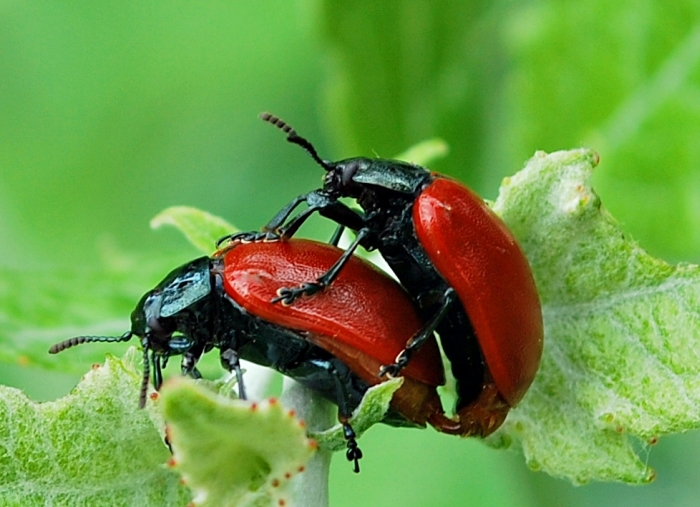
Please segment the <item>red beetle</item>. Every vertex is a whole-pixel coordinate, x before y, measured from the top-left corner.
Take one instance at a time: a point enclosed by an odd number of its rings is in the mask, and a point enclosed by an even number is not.
[[[134,336],[140,337],[144,352],[144,375],[140,404],[144,406],[150,369],[156,389],[162,384],[162,367],[170,356],[182,355],[182,372],[199,378],[196,366],[202,354],[214,348],[219,348],[223,366],[238,375],[240,395],[246,397],[238,359],[244,359],[273,368],[318,392],[337,404],[348,444],[348,458],[356,463],[361,456],[348,420],[368,388],[382,381],[377,374],[382,365],[391,363],[410,338],[421,331],[423,324],[410,298],[396,282],[367,262],[353,256],[335,282],[333,290],[288,308],[270,302],[280,288],[317,277],[331,267],[342,251],[332,246],[305,240],[282,242],[234,242],[211,257],[202,257],[174,270],[139,302],[132,314],[131,331],[119,337],[78,337],[54,345],[49,352],[56,353],[81,343],[99,341],[128,341]],[[384,422],[398,426],[433,426],[440,432],[464,434],[461,422],[446,417],[435,388],[444,383],[444,373],[437,345],[432,335],[402,373],[404,382],[394,395]]]
[[[488,435],[501,425],[509,410],[521,400],[533,380],[539,365],[542,350],[543,330],[540,302],[529,265],[515,238],[498,216],[474,193],[462,184],[419,166],[394,160],[355,158],[334,162],[322,160],[311,144],[278,118],[265,113],[262,118],[286,132],[288,140],[303,147],[327,172],[323,188],[298,197],[281,210],[260,233],[232,236],[246,239],[291,237],[308,217],[315,211],[357,232],[356,239],[326,272],[301,284],[288,284],[275,299],[287,305],[300,304],[307,298],[294,301],[302,295],[312,295],[329,286],[344,269],[359,244],[369,250],[377,249],[419,306],[421,315],[426,323],[421,333],[411,339],[392,363],[382,368],[381,373],[395,375],[410,363],[409,359],[436,329],[457,382],[457,412],[467,434]],[[340,201],[341,197],[353,197],[365,213],[358,213]],[[304,201],[309,206],[286,223],[294,209]]]

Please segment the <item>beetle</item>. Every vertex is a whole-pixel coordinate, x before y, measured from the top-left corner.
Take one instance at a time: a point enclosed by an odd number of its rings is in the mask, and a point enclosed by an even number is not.
[[[322,188],[299,196],[279,211],[261,232],[221,238],[220,244],[232,238],[288,238],[293,236],[306,219],[316,212],[356,232],[356,238],[334,264],[321,276],[297,285],[290,284],[279,291],[274,300],[290,306],[299,297],[318,293],[335,281],[359,245],[370,251],[377,249],[418,305],[425,324],[422,332],[410,339],[393,362],[382,369],[381,374],[396,375],[407,365],[414,354],[436,330],[457,382],[457,410],[464,425],[471,424],[476,435],[487,436],[502,424],[510,408],[516,406],[532,383],[539,365],[543,343],[543,326],[540,302],[530,267],[514,236],[503,222],[478,195],[457,181],[414,164],[386,159],[354,158],[333,162],[321,159],[313,145],[278,117],[263,112],[261,118],[284,131],[289,142],[299,145],[326,171]],[[363,211],[359,213],[340,201],[342,197],[353,198]],[[294,209],[306,202],[307,208],[290,219]]]
[[[57,353],[76,345],[89,342],[121,342],[137,337],[142,341],[144,370],[139,405],[145,406],[150,374],[157,390],[162,384],[162,370],[171,356],[182,356],[181,365],[182,374],[200,378],[196,365],[202,355],[215,348],[219,350],[222,366],[237,375],[240,397],[246,397],[239,361],[243,359],[277,370],[316,391],[336,404],[347,442],[347,458],[354,462],[355,472],[359,471],[358,461],[362,455],[349,419],[368,388],[383,381],[378,375],[381,366],[390,363],[409,338],[422,330],[422,322],[410,298],[399,284],[371,264],[356,257],[351,258],[335,282],[335,289],[288,308],[269,302],[281,287],[298,284],[327,270],[343,251],[336,247],[307,240],[234,242],[209,257],[199,258],[174,270],[140,300],[131,316],[131,330],[120,337],[76,337],[51,346],[50,353]],[[446,416],[436,390],[444,381],[444,372],[436,340],[431,336],[403,372],[403,384],[395,393],[383,422],[396,426],[424,427],[429,424],[442,432],[460,435],[466,432],[460,421]]]

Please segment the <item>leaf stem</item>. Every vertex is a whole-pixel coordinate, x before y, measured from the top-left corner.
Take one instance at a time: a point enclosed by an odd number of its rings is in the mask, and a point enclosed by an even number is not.
[[[292,496],[290,500],[290,507],[329,507],[328,488],[329,470],[332,455],[330,451],[319,449],[309,461],[304,472],[295,477],[292,482]],[[325,430],[333,424],[333,405],[309,389],[295,381],[285,377],[283,391],[280,400],[285,407],[295,410],[299,418],[305,422],[309,431]]]

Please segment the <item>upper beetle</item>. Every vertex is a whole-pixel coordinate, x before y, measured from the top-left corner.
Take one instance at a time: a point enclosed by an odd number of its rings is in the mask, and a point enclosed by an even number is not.
[[[359,244],[369,250],[377,249],[418,304],[425,323],[423,331],[407,342],[403,351],[381,372],[394,375],[407,365],[414,352],[437,330],[457,384],[457,410],[463,425],[484,437],[501,425],[509,409],[519,402],[534,379],[542,353],[543,329],[540,302],[529,265],[513,234],[481,198],[461,183],[413,164],[387,159],[354,158],[333,162],[321,159],[312,144],[275,116],[263,113],[261,117],[287,133],[287,140],[301,146],[327,171],[322,188],[297,197],[281,210],[264,228],[265,232],[245,237],[290,238],[314,211],[357,232],[355,240],[323,275],[299,285],[290,284],[278,292],[276,300],[289,305],[301,295],[311,295],[330,285],[344,268]],[[359,213],[338,200],[342,197],[354,198],[363,211]],[[308,207],[290,219],[293,210],[304,201]]]
[[[81,343],[99,341],[126,341],[138,336],[143,348],[144,373],[139,405],[145,406],[150,370],[157,390],[162,382],[162,370],[170,356],[182,355],[182,374],[199,377],[196,365],[202,355],[214,348],[219,348],[222,366],[238,375],[239,395],[246,397],[238,359],[245,359],[277,370],[316,391],[338,405],[338,413],[348,444],[347,457],[356,463],[361,456],[348,420],[369,387],[382,381],[378,374],[382,365],[390,363],[410,338],[421,331],[422,322],[410,298],[396,282],[368,263],[358,258],[352,257],[335,281],[335,289],[288,308],[269,302],[281,288],[315,278],[330,268],[343,251],[332,246],[303,240],[281,242],[233,242],[212,257],[202,257],[176,269],[140,300],[131,316],[131,331],[119,337],[78,337],[54,345],[49,352],[56,353]],[[446,417],[435,388],[444,383],[444,371],[434,337],[430,337],[403,372],[404,382],[394,395],[384,422],[398,426],[433,426],[440,431],[453,434],[466,433],[460,421]]]

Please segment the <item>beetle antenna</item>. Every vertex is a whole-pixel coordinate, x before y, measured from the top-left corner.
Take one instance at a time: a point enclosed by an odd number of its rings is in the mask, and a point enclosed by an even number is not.
[[[49,352],[51,354],[56,354],[62,351],[80,344],[92,342],[125,342],[130,340],[134,334],[130,331],[118,337],[96,336],[82,336],[71,338],[55,344],[50,347]]]
[[[310,141],[298,135],[292,127],[280,118],[269,113],[261,113],[260,118],[264,121],[270,123],[287,134],[287,141],[298,145],[310,154],[313,159],[327,171],[332,169],[328,162],[320,158],[316,150]]]
[[[143,374],[140,392],[139,401],[139,408],[145,408],[148,389],[148,384],[150,379],[149,348],[149,341],[147,337],[142,338],[143,356],[143,368],[144,372]]]

